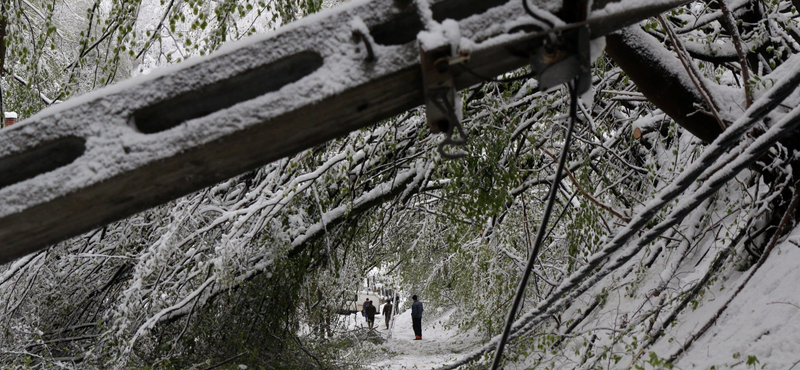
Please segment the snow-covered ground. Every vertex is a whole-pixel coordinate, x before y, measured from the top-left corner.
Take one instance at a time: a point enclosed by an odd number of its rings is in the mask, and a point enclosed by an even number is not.
[[[412,369],[431,369],[452,361],[458,357],[460,353],[466,352],[478,345],[480,340],[473,332],[465,333],[457,333],[456,329],[446,325],[450,315],[455,311],[440,309],[426,305],[423,317],[423,340],[414,340],[410,309],[396,315],[392,320],[389,330],[385,329],[383,316],[376,317],[376,328],[387,340],[381,346],[389,357],[369,365],[367,368],[389,370]]]
[[[676,361],[676,368],[687,369],[731,368],[736,369],[783,369],[800,368],[800,288],[800,249],[796,244],[800,237],[800,228],[796,228],[787,242],[777,245],[764,264],[736,297],[732,300],[727,308],[712,327],[694,343],[688,353]],[[669,333],[652,349],[657,352],[670,343],[669,337],[675,336],[675,342],[684,342],[689,332],[694,333],[708,322],[750,272],[749,270],[742,273],[735,279],[724,282],[725,290],[719,283],[710,289],[703,307],[688,315],[674,328],[674,333]],[[674,352],[675,345],[671,344],[668,354]]]
[[[713,326],[700,336],[674,364],[675,369],[800,369],[800,274],[800,227],[787,240],[778,245],[763,265],[723,312]],[[438,309],[427,305],[423,322],[423,341],[414,340],[409,309],[395,316],[389,331],[384,328],[382,316],[376,317],[376,329],[386,341],[369,349],[382,352],[385,356],[377,355],[378,360],[370,364],[366,368],[391,370],[408,369],[432,369],[450,363],[484,343],[474,332],[462,333],[446,325],[454,310]],[[697,308],[685,310],[676,322],[654,346],[646,350],[665,360],[680,348],[708,322],[730,298],[736,289],[752,271],[752,267],[746,271],[733,271],[723,272],[727,277],[710,286]],[[628,368],[629,363],[598,363],[603,368]],[[601,314],[589,326],[603,326],[601,317],[613,317]],[[625,302],[615,309],[624,309]]]

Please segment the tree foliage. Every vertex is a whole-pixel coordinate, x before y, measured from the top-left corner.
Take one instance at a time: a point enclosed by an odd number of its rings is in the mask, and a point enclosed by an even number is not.
[[[321,0],[286,0],[274,1],[252,0],[231,1],[135,0],[78,0],[65,2],[34,0],[19,1],[3,0],[0,19],[0,74],[3,100],[0,109],[17,111],[22,119],[54,103],[128,78],[144,70],[179,62],[193,56],[207,54],[219,48],[223,43],[260,32],[265,32],[320,9]]]
[[[3,327],[0,356],[5,363],[61,366],[194,368],[239,362],[266,368],[356,367],[365,354],[354,349],[360,340],[335,313],[370,271],[380,270],[405,291],[420,293],[434,304],[456,308],[451,324],[465,330],[476,330],[488,341],[455,365],[476,361],[493,348],[490,339],[498,335],[527,259],[549,186],[558,186],[559,198],[513,333],[509,360],[525,366],[606,367],[674,362],[682,352],[677,344],[662,344],[672,357],[648,351],[670,332],[671,323],[703,303],[703,294],[734,268],[745,269],[768,254],[770,242],[790,228],[780,221],[796,211],[789,201],[795,192],[794,128],[776,132],[797,113],[798,92],[792,90],[775,99],[776,86],[796,76],[800,36],[795,20],[796,10],[789,1],[694,2],[608,37],[608,52],[594,62],[592,90],[582,97],[579,120],[563,181],[553,184],[556,156],[563,147],[569,100],[566,88],[542,93],[522,69],[462,92],[469,157],[447,162],[436,154],[437,137],[428,135],[422,112],[414,110],[53,247],[4,266],[0,278]],[[49,103],[127,77],[133,64],[156,66],[211,52],[225,41],[261,31],[318,9],[319,2],[185,2],[154,4],[153,11],[142,3],[80,3],[89,11],[80,17],[59,7],[67,4],[4,3],[16,20],[7,23],[4,91],[5,105],[29,115]],[[67,14],[81,18],[81,28],[63,27]],[[748,135],[714,143],[739,128]],[[639,308],[628,313],[613,308],[623,303]],[[746,113],[763,105],[762,115]],[[35,16],[49,21],[20,21]],[[662,83],[642,80],[656,75]],[[700,278],[685,281],[687,272]]]

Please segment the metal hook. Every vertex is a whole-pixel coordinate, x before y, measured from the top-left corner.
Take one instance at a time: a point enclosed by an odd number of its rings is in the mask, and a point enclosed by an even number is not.
[[[427,51],[420,46],[420,55],[423,72],[423,79],[425,91],[426,113],[429,128],[432,133],[444,133],[445,137],[439,144],[437,150],[443,159],[458,159],[467,155],[466,151],[458,151],[451,153],[445,151],[445,146],[462,146],[466,144],[467,136],[459,120],[457,112],[458,104],[451,64],[462,63],[468,59],[468,55],[452,55],[452,50],[450,44],[445,44]],[[457,130],[458,136],[453,135]]]
[[[356,28],[353,32],[353,36],[356,40],[356,42],[363,42],[367,51],[367,58],[364,60],[367,62],[372,62],[376,60],[376,58],[371,44],[369,38],[360,30]]]
[[[462,150],[453,153],[449,153],[444,150],[445,146],[449,145],[462,147],[466,145],[467,140],[467,136],[455,112],[455,101],[448,101],[448,94],[439,94],[431,100],[438,109],[447,116],[449,124],[444,132],[446,137],[438,144],[437,149],[441,157],[447,159],[457,159],[465,157],[468,153]],[[458,132],[458,137],[453,136],[456,129]]]

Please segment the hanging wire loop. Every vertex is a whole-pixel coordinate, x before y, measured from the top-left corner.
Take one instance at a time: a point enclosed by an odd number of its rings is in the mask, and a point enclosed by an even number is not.
[[[532,251],[520,282],[517,289],[514,301],[509,311],[508,315],[502,336],[496,350],[491,369],[497,370],[500,365],[504,348],[509,336],[526,287],[536,260],[547,229],[547,225],[558,193],[558,185],[561,180],[575,123],[577,119],[577,102],[578,94],[576,90],[576,86],[578,77],[568,84],[570,95],[570,119],[566,132],[563,146],[559,158],[557,169],[549,190],[547,202],[541,222],[537,231],[536,237]]]

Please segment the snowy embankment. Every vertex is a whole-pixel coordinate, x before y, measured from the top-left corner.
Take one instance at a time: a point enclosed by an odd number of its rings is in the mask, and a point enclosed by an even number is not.
[[[675,360],[674,369],[751,369],[783,369],[800,368],[800,287],[800,226],[783,242],[778,244],[764,263],[734,298],[734,292],[744,283],[755,267],[742,272],[732,268],[722,272],[716,282],[710,285],[695,305],[686,308],[653,346],[641,353],[629,352],[625,359],[615,363],[610,355],[606,361],[592,363],[601,368],[617,369],[632,368],[631,357],[645,359],[645,368],[663,368],[653,365],[674,355],[695,335],[694,342]],[[396,315],[388,332],[383,325],[383,316],[376,317],[376,330],[387,340],[381,345],[365,344],[364,350],[387,354],[366,367],[376,369],[433,369],[455,361],[484,344],[476,332],[462,333],[446,324],[455,310],[443,310],[429,307],[423,320],[423,341],[415,341],[411,327],[410,310]],[[622,298],[611,300],[576,329],[577,333],[608,330],[625,325],[621,320],[639,309],[633,300]],[[578,342],[560,349],[561,354],[543,362],[559,367],[580,368],[590,364],[563,360],[562,356],[571,357],[577,352],[582,353],[587,348]],[[612,344],[611,354],[628,351],[621,343]],[[716,314],[720,315],[710,328],[698,335]],[[695,279],[691,271],[684,270],[685,281]],[[650,283],[643,282],[644,290]],[[720,310],[727,303],[727,308]]]
[[[783,369],[800,368],[800,296],[800,226],[792,232],[787,240],[777,245],[763,265],[753,276],[738,295],[734,297],[713,325],[695,341],[686,354],[676,360],[675,367],[683,369],[736,368]],[[726,281],[722,279],[709,288],[700,307],[693,312],[685,315],[652,349],[657,353],[670,354],[708,322],[730,298],[738,286],[743,283],[753,268],[746,271],[737,272]]]

